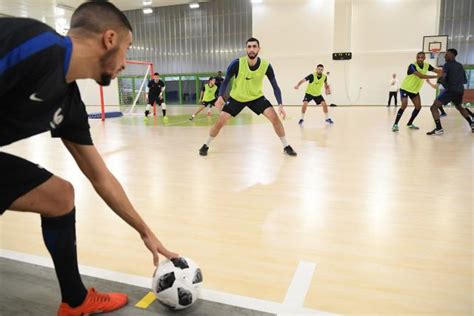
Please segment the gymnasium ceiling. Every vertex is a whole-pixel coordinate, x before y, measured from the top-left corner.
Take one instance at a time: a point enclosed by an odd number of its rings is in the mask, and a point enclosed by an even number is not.
[[[58,18],[64,17],[68,18],[74,9],[84,2],[84,0],[18,0],[14,1],[4,0],[0,0],[0,15],[18,16],[35,18],[39,20],[46,19],[48,20]],[[139,9],[143,7],[142,0],[112,0],[113,3],[122,10]],[[181,4],[185,4],[194,1],[188,0],[153,0],[152,5],[153,7],[174,5]],[[60,8],[67,8],[63,12],[56,7],[58,4]],[[68,6],[70,10],[67,9]]]

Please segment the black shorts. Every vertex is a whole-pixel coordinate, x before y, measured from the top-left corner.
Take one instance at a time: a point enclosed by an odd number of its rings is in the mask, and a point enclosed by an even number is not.
[[[408,98],[408,97],[412,100],[417,96],[419,96],[419,93],[412,93],[402,89],[400,89],[400,94],[401,98]]]
[[[148,104],[153,105],[156,101],[156,105],[161,106],[162,102],[163,104],[163,99],[158,95],[150,95],[149,93],[148,98]]]
[[[314,96],[306,93],[304,97],[303,102],[309,102],[313,100],[314,100],[317,105],[321,104],[325,100],[322,95],[318,96]]]
[[[54,175],[49,171],[36,164],[16,156],[1,152],[0,153],[0,215],[17,199],[20,197],[46,181]]]
[[[209,105],[210,107],[214,106],[216,101],[218,100],[216,99],[214,99],[210,101],[204,101],[203,100],[202,105],[206,107]]]
[[[462,105],[464,92],[454,92],[446,90],[445,90],[440,93],[436,99],[436,100],[440,101],[444,106],[450,102],[452,102],[455,106],[460,105]]]
[[[262,114],[267,108],[272,107],[271,103],[263,96],[255,100],[247,102],[239,102],[230,97],[226,104],[224,106],[222,111],[227,113],[234,117],[236,116],[246,107],[250,108],[252,111],[258,115]]]

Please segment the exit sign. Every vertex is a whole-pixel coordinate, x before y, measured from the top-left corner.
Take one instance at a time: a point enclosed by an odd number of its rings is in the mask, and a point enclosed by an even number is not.
[[[350,52],[344,52],[340,53],[334,53],[332,54],[333,60],[348,60],[352,59],[352,53]]]

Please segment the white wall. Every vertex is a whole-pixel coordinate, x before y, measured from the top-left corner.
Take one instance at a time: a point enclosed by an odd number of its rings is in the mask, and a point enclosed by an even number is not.
[[[298,92],[292,88],[297,81],[313,71],[317,63],[323,63],[331,73],[329,79],[334,94],[328,98],[329,102],[339,104],[385,104],[388,96],[388,82],[392,73],[397,73],[401,82],[405,75],[408,64],[414,61],[415,55],[421,48],[423,36],[437,34],[439,0],[269,0],[265,0],[262,4],[254,5],[253,20],[254,35],[261,40],[262,49],[261,56],[268,59],[274,67],[282,91],[285,104],[300,104],[304,93],[304,86]],[[350,61],[332,61],[332,53],[341,50],[351,51],[354,58]],[[431,104],[435,91],[426,85],[421,92],[423,104]],[[269,97],[273,95],[270,85],[266,83],[265,92]]]
[[[80,90],[82,99],[87,106],[96,106],[100,105],[100,92],[99,85],[95,81],[90,79],[84,80],[77,80],[78,85]],[[119,104],[118,86],[118,79],[114,79],[109,86],[103,87],[104,95],[104,105],[109,106],[113,105],[115,106]]]
[[[262,4],[254,5],[253,10],[253,35],[260,40],[261,44],[260,56],[269,60],[273,67],[279,84],[282,90],[284,104],[300,104],[303,97],[305,87],[300,87],[299,92],[292,89],[298,81],[314,71],[318,63],[329,64],[331,60],[331,56],[333,45],[334,0],[307,1],[303,0],[291,0],[287,1],[266,1]],[[275,100],[271,86],[267,81],[265,85],[265,93],[271,100]]]

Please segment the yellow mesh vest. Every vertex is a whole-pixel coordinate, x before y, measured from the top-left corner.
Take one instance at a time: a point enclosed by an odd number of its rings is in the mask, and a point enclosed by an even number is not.
[[[421,89],[425,80],[418,77],[413,73],[413,74],[406,76],[401,85],[401,89],[411,93],[418,93]],[[422,68],[415,62],[414,64],[417,71],[422,74],[426,74],[428,72],[429,64],[429,63],[424,62],[424,64]]]
[[[267,71],[269,64],[267,60],[260,59],[260,65],[258,69],[254,71],[251,71],[248,64],[247,56],[239,58],[239,71],[237,77],[234,78],[232,88],[230,94],[232,98],[239,102],[247,102],[255,100],[263,96],[263,80]]]
[[[207,82],[204,87],[205,87],[204,95],[203,96],[203,100],[204,102],[208,102],[213,100],[216,98],[217,86],[218,85],[215,85],[212,87],[211,88]]]
[[[320,79],[318,79],[317,74],[318,73],[314,73],[313,76],[314,77],[313,82],[309,83],[306,90],[306,93],[309,94],[313,96],[321,96],[322,94],[322,88],[325,81],[327,77],[326,75],[322,74]]]

